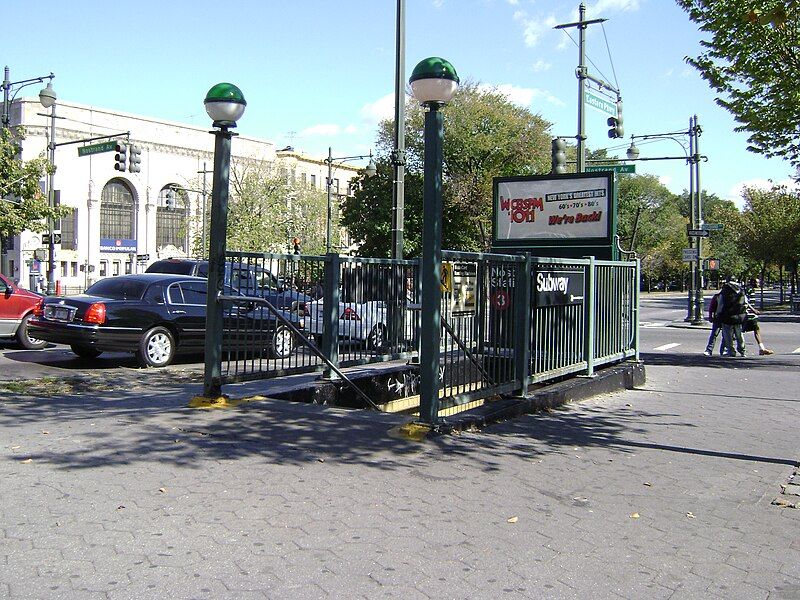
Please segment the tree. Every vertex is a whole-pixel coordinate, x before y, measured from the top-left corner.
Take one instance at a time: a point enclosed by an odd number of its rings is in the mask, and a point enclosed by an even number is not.
[[[272,165],[263,161],[244,160],[233,162],[230,172],[231,195],[229,199],[228,222],[226,241],[228,249],[239,251],[290,253],[291,240],[296,237],[300,239],[303,254],[323,254],[325,249],[327,198],[325,192],[298,182],[290,182],[287,177]],[[193,227],[196,234],[193,243],[195,253],[200,246],[199,227]],[[334,243],[338,244],[338,227],[333,227]]]
[[[444,110],[443,181],[443,248],[482,252],[491,242],[492,177],[550,172],[550,148],[549,123],[526,108],[513,104],[500,92],[482,87],[473,82],[466,82],[459,89],[453,99]],[[379,169],[379,175],[364,184],[353,200],[345,202],[342,222],[363,243],[361,250],[377,256],[388,256],[390,249],[387,233],[391,220],[392,175]],[[419,252],[422,215],[421,183],[424,153],[423,108],[415,103],[407,106],[406,139],[407,150],[404,237],[409,256]],[[379,128],[377,162],[390,168],[390,158],[393,145],[393,121],[384,121]]]
[[[679,4],[711,39],[702,41],[705,51],[695,58],[687,57],[687,62],[698,69],[711,88],[725,97],[716,99],[718,104],[729,110],[740,124],[736,130],[750,132],[748,150],[770,157],[785,157],[795,166],[800,165],[800,91],[795,83],[800,68],[800,3],[796,0],[761,0],[757,2],[743,2],[739,0],[677,0]]]
[[[7,128],[1,128],[0,133],[0,215],[0,242],[3,254],[6,254],[7,240],[27,230],[42,232],[47,228],[47,221],[50,217],[55,220],[67,215],[71,209],[64,207],[50,208],[46,197],[42,192],[40,181],[53,168],[43,155],[25,162],[19,159],[25,134],[24,128],[18,128],[13,132]]]

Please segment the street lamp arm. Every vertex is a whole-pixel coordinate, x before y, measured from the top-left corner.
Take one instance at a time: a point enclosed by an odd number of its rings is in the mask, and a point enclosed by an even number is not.
[[[372,159],[373,155],[371,151],[366,155],[359,155],[339,157],[326,157],[324,160],[325,164],[331,164],[335,161],[353,160],[369,158]]]
[[[13,102],[20,90],[27,86],[39,83],[44,83],[47,79],[50,83],[54,79],[55,75],[51,72],[49,75],[13,82],[4,83],[3,88],[9,91],[13,86],[18,86],[11,97],[10,102]]]

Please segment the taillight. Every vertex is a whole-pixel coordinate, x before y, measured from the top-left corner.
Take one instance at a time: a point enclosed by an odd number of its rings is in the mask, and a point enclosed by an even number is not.
[[[83,318],[83,321],[88,323],[103,324],[106,319],[106,307],[104,303],[92,303],[87,310]]]
[[[340,317],[341,320],[349,320],[360,321],[361,319],[359,315],[350,307],[346,307],[342,313]]]
[[[43,316],[44,304],[44,298],[40,299],[36,306],[34,307],[33,312],[34,316],[38,317],[42,317]]]

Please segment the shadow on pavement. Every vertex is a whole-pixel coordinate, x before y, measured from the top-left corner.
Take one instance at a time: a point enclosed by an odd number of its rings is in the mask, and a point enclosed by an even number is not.
[[[731,369],[768,370],[775,370],[798,366],[798,361],[784,359],[777,355],[766,357],[755,355],[749,355],[745,357],[723,357],[715,355],[708,358],[700,352],[692,354],[682,353],[643,353],[639,356],[646,365],[663,366],[696,367]]]

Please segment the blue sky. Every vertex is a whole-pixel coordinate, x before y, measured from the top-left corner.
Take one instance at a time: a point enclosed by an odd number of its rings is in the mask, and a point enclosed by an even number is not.
[[[379,119],[392,116],[395,54],[395,0],[230,0],[225,3],[210,0],[134,1],[118,2],[41,0],[13,3],[4,10],[3,62],[11,68],[11,81],[55,72],[54,88],[63,100],[205,126],[209,124],[201,102],[210,86],[220,81],[235,82],[243,91],[249,104],[238,131],[323,157],[331,145],[335,157],[365,153],[373,146]],[[746,134],[734,132],[735,120],[714,102],[714,96],[700,76],[683,61],[685,56],[698,54],[701,34],[672,0],[586,0],[588,18],[607,18],[606,24],[590,26],[586,37],[591,74],[619,86],[623,95],[625,135],[685,131],[695,113],[704,131],[699,143],[708,159],[701,167],[703,189],[738,201],[738,186],[768,181],[786,182],[792,170],[787,163],[746,152]],[[494,86],[553,123],[552,134],[574,136],[577,129],[577,45],[552,25],[576,20],[578,3],[549,0],[407,0],[406,76],[420,59],[438,55],[450,60],[462,78]],[[636,172],[657,174],[676,193],[688,186],[688,168],[682,160],[639,163]],[[622,157],[630,140],[608,140],[604,114],[587,110],[588,146],[616,148]],[[683,152],[676,142],[665,140],[641,147],[641,156],[677,156]],[[39,88],[31,86],[22,95],[35,95]]]

